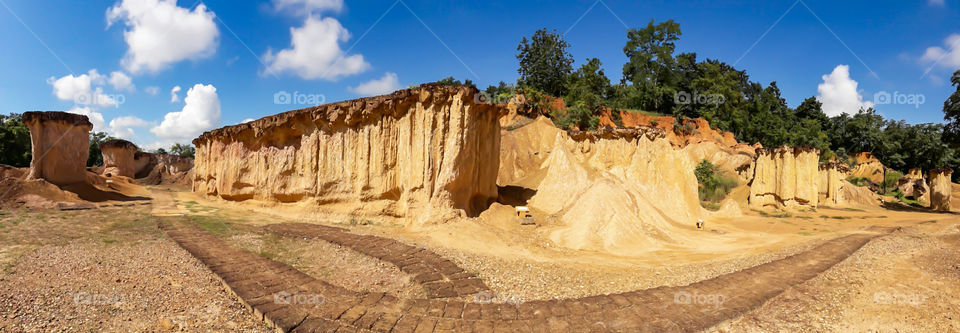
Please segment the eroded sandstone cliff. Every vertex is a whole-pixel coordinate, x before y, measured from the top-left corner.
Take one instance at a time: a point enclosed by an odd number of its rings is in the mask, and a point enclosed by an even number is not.
[[[25,112],[22,116],[22,120],[29,130],[31,135],[32,153],[31,165],[28,179],[44,179],[51,183],[58,185],[69,185],[86,181],[87,173],[85,168],[89,153],[89,133],[92,129],[92,124],[86,116],[62,112]]]
[[[496,182],[500,148],[498,116],[504,111],[501,106],[477,103],[479,91],[470,87],[429,84],[383,96],[347,101],[292,111],[205,133],[193,142],[197,149],[194,170],[194,191],[234,201],[252,200],[269,203],[301,203],[326,212],[341,214],[397,217],[420,223],[437,222],[462,215],[475,216],[497,198]]]
[[[138,164],[135,159],[137,151],[137,146],[131,142],[119,139],[114,139],[103,142],[100,146],[104,165],[102,174],[106,176],[120,176],[133,178],[138,170]]]
[[[783,147],[779,148],[762,148],[757,150],[757,157],[754,174],[750,187],[749,206],[754,209],[762,209],[766,208],[787,209],[816,208],[818,204],[818,185],[820,178],[818,173],[819,157],[819,151],[811,148],[798,148]]]
[[[945,211],[951,211],[951,205],[952,187],[951,178],[953,170],[949,168],[940,168],[929,171],[929,178],[931,194],[930,197],[930,208],[934,210]]]
[[[874,183],[879,184],[883,182],[885,166],[875,157],[870,152],[862,152],[851,156],[856,165],[850,174],[852,177],[861,178],[865,178]]]
[[[845,203],[842,193],[842,188],[845,184],[844,180],[846,179],[850,169],[845,164],[837,162],[828,162],[819,164],[819,173],[818,192],[821,197],[820,202],[836,207]]]
[[[898,181],[897,188],[904,196],[917,200],[921,205],[928,206],[930,202],[930,188],[926,183],[922,170],[918,168],[913,168]]]

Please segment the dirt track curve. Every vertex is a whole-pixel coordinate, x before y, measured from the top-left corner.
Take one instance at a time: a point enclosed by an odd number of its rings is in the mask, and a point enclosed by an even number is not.
[[[501,331],[520,332],[614,331],[669,332],[702,330],[751,310],[794,285],[812,278],[846,258],[873,238],[889,233],[886,229],[869,230],[835,239],[802,253],[748,269],[681,287],[662,287],[624,293],[563,300],[536,301],[517,304],[481,304],[435,299],[401,299],[382,293],[360,293],[335,286],[307,275],[290,266],[233,247],[203,230],[176,217],[165,217],[159,224],[166,234],[206,265],[258,316],[285,332],[325,332],[362,331],[391,332],[444,332],[448,331],[485,332]],[[389,252],[394,247],[382,247],[383,257],[395,259],[403,255]],[[365,241],[367,236],[356,236],[355,241]],[[357,248],[364,248],[361,244],[352,243]]]

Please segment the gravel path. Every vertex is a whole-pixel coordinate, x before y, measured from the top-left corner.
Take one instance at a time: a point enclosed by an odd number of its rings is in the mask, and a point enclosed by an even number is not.
[[[0,331],[21,332],[97,331],[102,332],[165,331],[206,331],[269,332],[270,328],[250,315],[240,303],[224,289],[214,275],[189,254],[167,238],[126,244],[108,244],[86,240],[75,241],[64,245],[46,245],[19,258],[6,275],[0,276]]]

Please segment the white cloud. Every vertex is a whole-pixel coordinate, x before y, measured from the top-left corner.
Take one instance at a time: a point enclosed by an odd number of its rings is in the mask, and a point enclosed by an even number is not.
[[[113,71],[110,75],[108,82],[115,90],[120,91],[134,91],[135,87],[132,82],[132,80],[129,76],[122,72],[118,71]]]
[[[945,6],[945,0],[928,0],[928,4],[932,6]]]
[[[159,94],[160,90],[160,88],[156,86],[149,86],[145,88],[144,91],[150,95],[155,96]]]
[[[248,118],[243,120],[239,123],[242,124],[246,123],[256,120],[252,118]]]
[[[93,124],[93,132],[101,132],[105,130],[105,123],[103,115],[101,113],[93,111],[90,107],[85,107],[76,106],[65,112],[76,114],[84,115],[88,117],[90,122]]]
[[[862,108],[870,108],[874,106],[874,103],[869,101],[863,101],[863,97],[858,89],[858,82],[850,78],[848,65],[838,65],[831,74],[822,76],[824,82],[818,86],[818,95],[817,100],[823,103],[823,111],[828,116],[836,116],[844,113],[853,114],[857,112]]]
[[[184,100],[185,104],[182,111],[167,113],[159,126],[153,127],[150,131],[159,138],[167,140],[190,142],[205,131],[212,129],[219,125],[221,114],[221,107],[216,88],[212,85],[197,84],[189,89]]]
[[[121,96],[111,96],[104,94],[102,88],[95,86],[104,84],[105,77],[98,73],[96,69],[90,69],[87,74],[82,74],[76,77],[72,74],[57,78],[51,77],[47,79],[47,83],[52,85],[54,94],[58,99],[63,100],[72,101],[79,105],[102,106],[119,106],[118,98]]]
[[[171,97],[170,101],[171,103],[175,103],[180,101],[180,98],[178,94],[182,89],[180,86],[175,86],[171,89],[170,93]]]
[[[135,116],[123,116],[112,119],[109,123],[109,132],[112,136],[128,140],[132,140],[137,137],[133,128],[138,128],[147,127],[152,124]]]
[[[960,33],[956,34],[953,34],[946,38],[944,42],[944,47],[940,47],[936,46],[927,48],[920,60],[924,63],[932,64],[942,66],[940,67],[955,68],[960,67]]]
[[[266,72],[281,73],[288,72],[299,76],[304,79],[316,79],[335,80],[341,77],[360,73],[370,68],[370,64],[365,61],[363,55],[346,55],[338,43],[350,40],[351,34],[335,19],[330,17],[319,19],[309,16],[301,28],[291,28],[291,48],[282,50],[274,54],[272,50],[268,50],[264,56],[267,65]]]
[[[388,72],[381,78],[372,80],[354,87],[349,87],[348,90],[359,95],[370,96],[381,95],[393,92],[403,87],[399,83],[397,74]]]
[[[127,28],[123,33],[128,49],[122,63],[127,70],[135,74],[145,72],[155,73],[179,61],[200,59],[208,57],[214,54],[218,43],[219,31],[214,19],[216,15],[201,3],[191,10],[177,6],[177,0],[124,0],[108,9],[106,15],[108,27],[119,21],[124,23]]]
[[[273,0],[275,8],[279,11],[288,11],[300,15],[308,15],[312,13],[317,13],[328,10],[335,12],[340,12],[343,7],[343,0]]]

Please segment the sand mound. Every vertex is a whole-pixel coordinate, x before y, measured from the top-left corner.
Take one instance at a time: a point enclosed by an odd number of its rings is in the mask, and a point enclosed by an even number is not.
[[[72,209],[76,207],[83,207],[92,208],[91,203],[120,202],[126,201],[149,200],[148,193],[141,187],[133,184],[131,179],[123,177],[108,178],[112,181],[107,184],[107,178],[88,172],[87,177],[87,182],[83,182],[59,187],[43,179],[26,179],[30,169],[24,168],[16,168],[0,164],[0,207],[9,208],[25,207],[31,209]]]
[[[843,179],[841,186],[841,197],[847,205],[871,207],[879,207],[882,203],[882,197],[869,189],[868,187],[862,187],[854,185]]]
[[[675,147],[663,136],[663,132],[652,128],[641,128],[611,131],[595,134],[578,133],[574,136],[559,130],[543,117],[534,122],[503,134],[499,185],[523,187],[535,192],[528,204],[533,211],[549,215],[558,223],[550,234],[551,240],[559,246],[575,249],[591,250],[624,255],[657,250],[672,245],[691,244],[696,241],[686,229],[692,229],[697,219],[718,214],[740,215],[738,203],[732,200],[725,202],[720,212],[710,213],[700,207],[694,170],[699,161],[690,156],[716,155],[707,145],[686,151]],[[729,160],[728,165],[740,163],[737,158],[719,155],[717,161]]]

